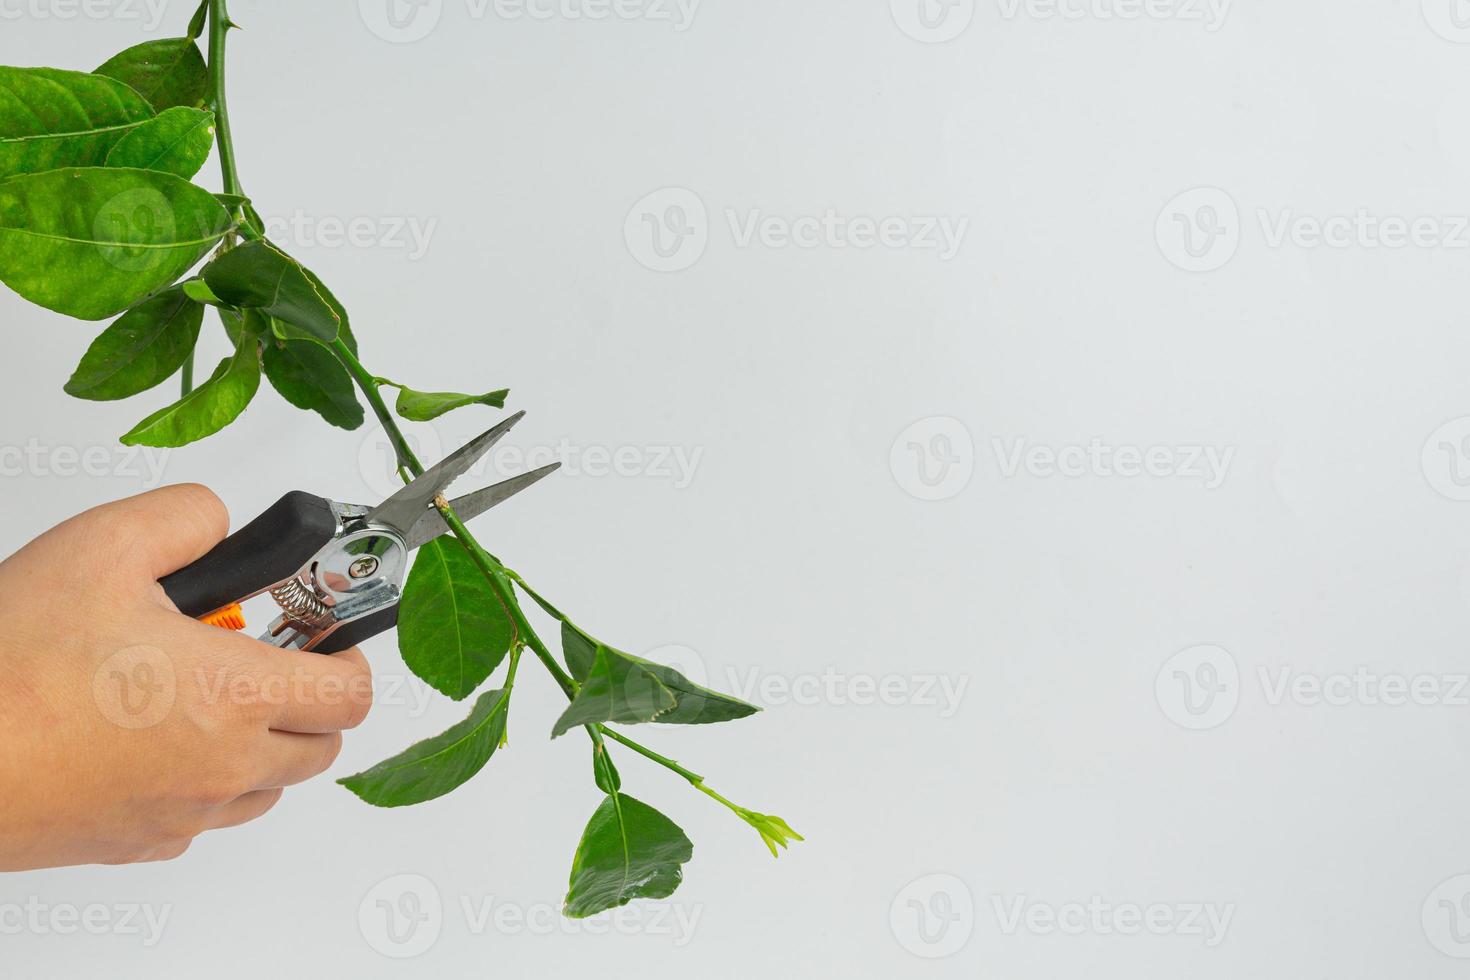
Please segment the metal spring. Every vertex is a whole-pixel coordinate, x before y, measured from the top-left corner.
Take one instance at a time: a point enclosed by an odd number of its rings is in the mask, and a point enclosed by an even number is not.
[[[312,590],[297,579],[294,578],[270,590],[271,595],[289,619],[306,624],[312,624],[324,618],[329,613],[329,608]]]

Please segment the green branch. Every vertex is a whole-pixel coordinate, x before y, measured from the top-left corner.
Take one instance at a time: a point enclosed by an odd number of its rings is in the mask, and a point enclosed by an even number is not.
[[[239,180],[226,95],[226,38],[231,26],[225,0],[209,0],[209,30],[208,63],[222,175],[225,194],[245,196]]]

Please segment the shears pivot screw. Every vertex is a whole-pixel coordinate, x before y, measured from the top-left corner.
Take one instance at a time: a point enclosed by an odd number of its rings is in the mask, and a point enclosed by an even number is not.
[[[379,560],[373,556],[364,556],[353,561],[349,567],[349,575],[354,579],[366,579],[376,573],[379,567]]]

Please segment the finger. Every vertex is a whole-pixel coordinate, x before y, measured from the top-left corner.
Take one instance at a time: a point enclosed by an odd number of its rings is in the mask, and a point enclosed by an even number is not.
[[[259,790],[248,793],[232,801],[224,806],[213,809],[204,817],[203,830],[215,830],[239,826],[259,818],[271,810],[280,801],[284,790],[278,786],[270,789]]]
[[[373,696],[371,668],[362,652],[356,648],[329,655],[298,651],[282,651],[270,646],[271,658],[266,667],[270,674],[266,683],[276,682],[288,695],[276,703],[270,724],[273,731],[308,734],[332,733],[355,728],[365,720],[372,706]]]
[[[198,559],[228,534],[229,516],[224,504],[211,490],[199,484],[181,484],[162,488],[94,508],[65,523],[61,528],[84,535],[92,554],[113,566],[137,572],[144,581],[151,582]]]
[[[261,759],[263,770],[256,783],[260,789],[269,789],[299,784],[324,772],[334,763],[341,750],[342,738],[341,733],[323,734],[301,734],[286,732],[271,732]]]
[[[205,672],[214,690],[226,691],[232,699],[261,705],[266,729],[305,734],[323,734],[355,728],[366,718],[373,701],[371,669],[360,650],[353,648],[331,656],[279,648],[259,640],[172,614],[159,613],[154,620],[161,635],[180,648],[191,648],[218,669],[216,673]]]

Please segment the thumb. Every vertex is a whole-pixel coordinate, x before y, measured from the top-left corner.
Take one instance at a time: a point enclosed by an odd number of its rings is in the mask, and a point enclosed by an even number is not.
[[[88,532],[92,547],[98,549],[100,558],[152,580],[156,580],[198,559],[225,537],[229,528],[229,516],[225,505],[210,489],[198,484],[182,484],[164,487],[92,509],[73,520]]]

